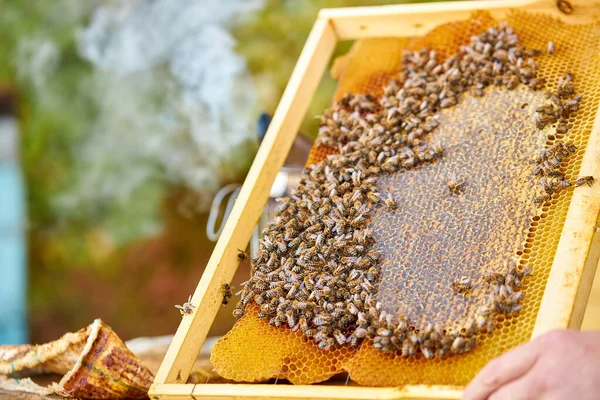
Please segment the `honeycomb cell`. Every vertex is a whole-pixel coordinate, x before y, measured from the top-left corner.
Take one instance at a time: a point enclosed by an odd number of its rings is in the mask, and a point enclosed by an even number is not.
[[[299,385],[322,382],[346,370],[353,381],[366,386],[398,386],[409,384],[465,385],[489,360],[526,341],[530,338],[572,195],[572,190],[566,190],[553,199],[551,205],[538,208],[536,215],[529,215],[510,228],[506,235],[521,263],[531,267],[535,273],[522,285],[525,297],[520,315],[503,319],[492,334],[481,335],[477,347],[468,354],[430,361],[419,356],[404,359],[398,354],[386,354],[374,349],[371,340],[365,340],[357,349],[346,344],[327,351],[319,350],[313,341],[305,338],[301,332],[275,328],[257,317],[258,310],[253,304],[227,335],[215,344],[211,358],[217,372],[223,377],[242,382],[258,382],[278,377]],[[527,48],[545,49],[550,39],[555,43],[554,55],[541,54],[536,60],[540,75],[547,79],[546,91],[556,91],[558,79],[568,70],[575,76],[575,92],[583,95],[579,111],[568,120],[568,133],[554,136],[554,127],[548,127],[543,131],[552,135],[543,140],[548,147],[558,140],[568,140],[577,147],[576,153],[563,165],[566,179],[573,180],[578,174],[600,100],[600,37],[597,32],[600,24],[572,25],[545,15],[514,11],[505,18]],[[441,26],[424,37],[411,40],[399,39],[371,39],[358,42],[347,56],[345,67],[341,74],[337,100],[347,92],[380,95],[382,89],[398,72],[402,49],[419,49],[425,47],[436,50],[440,59],[452,54],[472,36],[497,23],[488,13],[477,12],[471,19]],[[515,96],[511,112],[516,112],[526,102],[530,105],[537,101],[536,95],[519,89],[511,94]],[[308,163],[314,163],[335,152],[335,148],[313,147]],[[500,116],[507,111],[507,106],[492,106],[490,112]],[[485,96],[503,96],[501,91],[487,91]],[[518,97],[520,93],[530,93],[533,97],[525,101]],[[445,123],[439,129],[452,129],[451,123]],[[452,309],[446,308],[445,315],[452,319]],[[414,301],[413,307],[415,315],[420,312]],[[465,95],[457,110],[468,99]],[[524,124],[525,120],[517,119],[515,123]],[[435,291],[439,290],[441,284],[435,284]]]

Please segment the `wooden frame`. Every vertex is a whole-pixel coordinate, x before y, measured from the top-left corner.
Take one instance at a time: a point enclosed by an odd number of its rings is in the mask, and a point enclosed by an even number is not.
[[[192,303],[197,306],[194,313],[183,318],[149,392],[152,399],[228,398],[317,399],[460,399],[462,388],[431,386],[407,386],[403,388],[372,388],[360,387],[227,384],[193,385],[185,383],[220,306],[222,297],[220,286],[231,281],[238,267],[237,248],[245,248],[267,201],[270,188],[290,149],[305,113],[338,41],[368,37],[412,37],[422,35],[441,24],[468,18],[475,9],[486,10],[497,18],[502,18],[512,7],[560,16],[568,22],[581,23],[592,22],[600,7],[588,2],[575,3],[575,12],[567,17],[557,9],[555,0],[495,0],[491,1],[440,3],[322,10],[312,29],[265,137],[203,275],[192,298]],[[596,231],[596,223],[600,210],[600,185],[578,189],[574,192],[533,332],[533,337],[553,329],[580,326],[600,254],[600,236]],[[600,175],[600,114],[597,114],[581,169],[583,175]]]

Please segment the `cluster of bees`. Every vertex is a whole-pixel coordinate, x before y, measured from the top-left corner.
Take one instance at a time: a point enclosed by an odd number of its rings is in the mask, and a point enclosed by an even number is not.
[[[536,160],[536,164],[532,171],[532,175],[540,177],[539,182],[544,190],[544,194],[533,199],[534,204],[540,205],[552,199],[553,193],[558,193],[562,190],[572,186],[571,182],[567,181],[561,169],[561,163],[577,150],[573,143],[567,142],[566,144],[558,143],[547,149],[543,150]]]
[[[503,273],[494,273],[484,276],[484,281],[491,286],[493,290],[487,299],[486,309],[492,309],[495,313],[507,315],[520,311],[522,307],[521,303],[522,299],[521,282],[524,277],[529,275],[533,272],[528,268],[519,268],[513,260],[507,262]],[[481,319],[481,315],[477,315],[478,321]]]
[[[479,308],[476,317],[460,329],[447,329],[433,322],[420,331],[405,318],[386,313],[376,299],[380,272],[379,256],[372,246],[375,240],[369,227],[370,218],[377,208],[393,212],[398,207],[392,195],[377,192],[376,181],[379,174],[399,172],[443,158],[444,150],[429,138],[438,125],[439,111],[457,104],[461,95],[468,91],[482,97],[484,88],[493,85],[514,89],[520,83],[539,90],[546,82],[536,76],[537,67],[534,58],[540,51],[523,49],[514,31],[504,24],[472,38],[469,45],[461,47],[460,52],[441,62],[434,51],[404,52],[398,79],[391,82],[380,99],[367,95],[349,94],[331,107],[322,118],[316,145],[332,147],[340,152],[304,169],[298,188],[290,197],[279,199],[280,206],[273,221],[264,229],[257,254],[252,261],[251,277],[244,286],[233,316],[240,319],[249,303],[256,303],[260,309],[258,316],[276,327],[288,327],[314,339],[320,348],[326,350],[337,344],[357,345],[369,337],[377,349],[386,352],[401,352],[405,357],[421,353],[427,358],[468,352],[475,346],[477,333],[493,331],[496,309],[508,309],[498,301]],[[505,283],[498,296],[515,310],[519,301],[515,285]],[[465,187],[462,180],[449,184],[450,193],[458,193]],[[505,271],[504,281],[514,281],[515,271]]]
[[[554,193],[558,193],[562,190],[574,186],[570,181],[566,180],[561,168],[563,161],[578,150],[573,143],[567,142],[565,143],[558,143],[547,149],[544,149],[535,161],[535,165],[532,170],[532,174],[539,177],[539,182],[545,193],[533,199],[534,204],[541,205],[551,200]],[[546,92],[546,102],[535,110],[534,118],[537,129],[542,129],[548,124],[558,123],[556,129],[556,133],[565,134],[569,131],[566,121],[574,112],[578,111],[582,95],[577,95],[570,99],[575,94],[574,79],[572,74],[567,72],[559,81],[557,87],[557,94]],[[576,179],[574,187],[580,186],[584,184],[592,185],[595,181],[592,176],[585,176]]]
[[[494,289],[482,304],[476,311],[474,317],[469,319],[464,325],[457,328],[447,329],[439,323],[433,324],[427,323],[422,330],[411,328],[408,319],[404,317],[393,318],[384,311],[379,312],[382,305],[378,302],[367,311],[372,321],[367,322],[364,314],[359,313],[358,327],[354,333],[359,337],[374,337],[374,347],[384,352],[393,352],[400,351],[403,356],[411,356],[420,352],[426,358],[443,357],[453,354],[463,354],[474,348],[477,342],[477,334],[485,332],[491,333],[495,329],[496,323],[495,315],[500,314],[506,315],[520,311],[522,298],[521,285],[521,279],[532,272],[528,268],[520,272],[514,263],[503,273],[493,273],[483,279]],[[457,292],[464,294],[472,289],[472,284],[468,278],[464,277],[455,283],[454,287]]]
[[[559,79],[557,94],[546,92],[546,102],[535,110],[534,117],[537,129],[542,129],[549,124],[559,123],[556,129],[558,133],[565,134],[568,130],[566,122],[571,114],[579,110],[579,104],[583,96],[581,94],[569,99],[575,92],[573,74],[566,72],[563,77]]]

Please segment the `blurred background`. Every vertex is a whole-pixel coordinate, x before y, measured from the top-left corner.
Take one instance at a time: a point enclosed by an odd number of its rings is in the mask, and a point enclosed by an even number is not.
[[[320,8],[384,4],[390,1],[346,0],[90,0],[22,1],[0,0],[0,276],[0,344],[45,342],[88,325],[95,318],[102,318],[123,338],[173,334],[181,317],[173,305],[184,303],[195,288],[213,248],[223,214],[231,194],[245,176],[317,14]],[[301,167],[317,128],[315,117],[327,106],[337,83],[325,75],[304,122],[290,163]],[[210,334],[223,334],[232,325],[231,308],[224,307]],[[222,187],[222,203],[208,225],[212,201]],[[233,283],[235,293],[248,275],[248,265],[243,265]],[[343,54],[351,44],[341,44],[336,54]]]
[[[0,0],[0,267],[0,344],[42,343],[86,326],[100,317],[123,338],[174,334],[181,317],[173,305],[184,303],[195,288],[212,251],[229,200],[243,180],[320,8],[389,4],[382,0],[80,0],[28,1]],[[284,172],[272,190],[273,197],[283,194],[303,164],[319,124],[313,116],[321,114],[329,103],[337,82],[325,75],[314,98]],[[219,315],[209,335],[223,335],[233,323],[234,299]],[[232,283],[234,294],[248,277],[249,267],[245,262]],[[352,43],[340,43],[334,56],[344,54]]]

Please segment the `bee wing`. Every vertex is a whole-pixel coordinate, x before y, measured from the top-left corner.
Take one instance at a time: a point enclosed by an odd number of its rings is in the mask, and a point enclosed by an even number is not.
[[[180,305],[175,305],[174,307],[178,309],[182,309],[181,310],[184,308]]]

